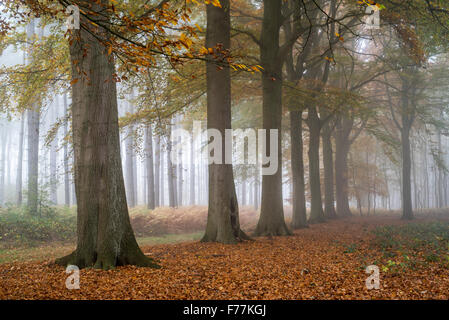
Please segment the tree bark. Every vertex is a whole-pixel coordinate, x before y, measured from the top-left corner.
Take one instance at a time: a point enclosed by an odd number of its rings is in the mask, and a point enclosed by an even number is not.
[[[336,196],[336,212],[338,217],[347,217],[352,215],[349,205],[348,165],[347,161],[350,147],[349,136],[354,122],[344,116],[339,116],[336,121],[337,121],[335,136],[336,147],[335,160],[335,174]]]
[[[304,171],[302,125],[302,111],[290,111],[291,157],[291,162],[293,186],[292,200],[293,204],[292,213],[292,221],[291,225],[292,229],[297,229],[307,227],[306,204],[305,193]]]
[[[38,212],[38,172],[39,164],[38,166],[39,158],[39,131],[40,113],[35,102],[27,112],[28,140],[28,179],[27,202],[28,211],[35,216]],[[35,34],[35,30],[34,21],[31,21],[27,27],[27,39],[31,42]]]
[[[239,215],[239,210],[234,180],[232,164],[225,164],[225,129],[231,129],[231,82],[230,71],[228,67],[218,70],[215,62],[209,60],[206,64],[207,94],[207,129],[217,129],[221,134],[222,142],[222,164],[215,163],[209,164],[209,171],[208,214],[206,230],[201,242],[217,242],[231,244],[249,238],[240,230]],[[230,49],[230,0],[220,0],[222,8],[207,4],[207,21],[206,44],[207,48],[215,47],[219,43],[223,45],[224,50]],[[217,59],[220,59],[221,53],[217,52]]]
[[[92,34],[82,28],[78,30],[72,30],[74,38],[70,45],[70,55],[73,79],[79,79],[72,86],[72,122],[74,149],[75,183],[77,202],[77,248],[73,253],[56,261],[60,265],[75,265],[80,268],[93,267],[107,270],[117,266],[130,264],[140,266],[157,267],[153,260],[145,256],[137,244],[130,222],[128,211],[120,154],[120,139],[119,134],[116,84],[114,80],[115,68],[113,58],[107,54],[107,49],[99,42],[98,38],[108,38],[103,29],[95,28]],[[103,12],[107,1],[102,1],[91,5],[94,12]],[[105,15],[96,14],[92,19],[107,19]],[[85,18],[81,16],[82,24],[89,25]]]
[[[307,123],[309,128],[309,148],[308,152],[309,160],[309,182],[311,198],[311,208],[309,221],[312,223],[317,223],[325,221],[322,205],[320,174],[319,148],[320,144],[320,138],[321,124],[317,114],[315,107],[309,107]]]
[[[271,143],[269,138],[270,130],[277,130],[278,134],[278,138],[277,142],[278,146],[278,169],[274,175],[263,175],[262,180],[262,200],[260,217],[255,231],[255,235],[260,236],[277,236],[290,235],[291,231],[287,228],[284,218],[282,188],[282,152],[281,135],[282,99],[282,61],[279,50],[279,37],[282,20],[281,9],[282,5],[282,1],[264,0],[264,10],[262,26],[260,51],[262,71],[263,105],[263,129],[266,129],[266,150],[267,154],[271,152]]]
[[[335,200],[334,193],[334,167],[333,156],[332,139],[331,141],[332,133],[332,129],[329,123],[326,123],[322,129],[322,135],[321,133],[323,152],[324,181],[324,208],[324,217],[331,219],[336,218],[336,213],[334,204]]]

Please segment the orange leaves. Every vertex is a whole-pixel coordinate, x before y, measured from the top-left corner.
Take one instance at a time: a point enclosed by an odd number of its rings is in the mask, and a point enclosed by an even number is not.
[[[335,220],[296,231],[293,237],[258,238],[254,241],[231,245],[194,242],[177,244],[148,246],[144,247],[144,253],[160,261],[163,269],[139,268],[128,266],[109,271],[86,269],[80,271],[80,290],[67,290],[64,285],[67,275],[64,268],[36,262],[0,264],[0,299],[236,299],[425,299],[449,299],[449,269],[435,265],[429,268],[412,270],[395,274],[381,273],[381,290],[369,290],[364,286],[367,275],[364,271],[363,260],[369,253],[378,254],[370,245],[373,237],[371,231],[376,225],[391,224],[394,218],[377,216],[370,218],[353,217],[351,221]],[[345,253],[345,244],[357,244],[357,250]],[[206,210],[201,215],[204,227]],[[58,255],[63,253],[55,246]],[[253,220],[257,221],[257,216],[252,216]],[[249,217],[243,216],[243,222]]]

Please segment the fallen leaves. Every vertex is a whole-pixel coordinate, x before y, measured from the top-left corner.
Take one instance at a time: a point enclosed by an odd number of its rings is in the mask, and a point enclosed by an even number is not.
[[[350,220],[338,220],[312,226],[308,229],[296,231],[294,236],[286,237],[262,238],[234,245],[194,242],[171,245],[160,245],[143,248],[144,252],[161,261],[162,269],[139,268],[128,266],[109,271],[86,269],[80,270],[80,290],[69,290],[64,286],[67,275],[64,268],[40,262],[6,264],[0,265],[0,299],[449,299],[449,271],[436,265],[423,269],[400,273],[394,275],[381,273],[381,287],[378,291],[365,289],[366,274],[359,260],[359,254],[379,254],[368,245],[372,239],[371,231],[376,226],[393,222],[390,218],[354,218]],[[338,243],[358,243],[354,253],[343,254],[345,248]]]

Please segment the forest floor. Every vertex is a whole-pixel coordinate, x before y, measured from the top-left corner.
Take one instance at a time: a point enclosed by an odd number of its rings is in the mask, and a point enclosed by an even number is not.
[[[376,216],[333,220],[296,231],[292,237],[264,237],[234,245],[210,243],[189,242],[170,244],[142,245],[144,253],[160,261],[161,269],[139,268],[130,266],[120,267],[110,271],[87,269],[80,271],[80,290],[68,290],[65,285],[68,275],[63,267],[52,265],[49,261],[28,261],[0,264],[0,299],[449,299],[449,217],[440,218],[419,216],[412,224],[399,220],[397,215]],[[380,289],[367,290],[365,282],[369,274],[365,273],[365,266],[373,264],[380,268]],[[54,247],[54,255],[58,256],[60,252]]]

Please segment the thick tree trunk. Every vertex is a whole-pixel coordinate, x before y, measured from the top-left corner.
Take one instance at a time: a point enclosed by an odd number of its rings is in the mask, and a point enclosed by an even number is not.
[[[322,205],[320,174],[319,148],[320,146],[320,134],[321,126],[320,121],[316,113],[315,107],[310,107],[309,109],[308,119],[307,123],[309,128],[309,148],[308,152],[309,160],[309,182],[311,198],[311,207],[309,221],[313,223],[323,222],[325,220]]]
[[[95,36],[82,28],[74,32],[75,40],[69,45],[73,79],[79,79],[72,86],[72,119],[75,167],[75,182],[77,201],[77,248],[73,253],[55,262],[61,265],[73,264],[81,268],[94,266],[106,270],[121,265],[130,265],[157,267],[157,265],[140,250],[130,224],[120,156],[120,142],[118,122],[116,83],[114,79],[115,70],[113,58],[107,55],[107,50],[98,40],[96,36],[101,38],[106,36],[101,29],[95,29]],[[91,10],[99,13],[107,2],[103,1],[92,6]],[[82,16],[82,23],[87,23]],[[99,14],[93,18],[98,19]]]
[[[207,94],[207,128],[220,131],[222,138],[222,164],[215,163],[209,164],[209,193],[208,214],[206,230],[201,242],[217,242],[230,244],[249,238],[240,230],[239,217],[239,210],[235,188],[232,164],[225,164],[225,129],[231,129],[231,82],[230,71],[228,67],[218,70],[214,61],[206,62]],[[221,0],[222,9],[211,4],[207,5],[207,23],[206,44],[207,48],[215,47],[220,42],[225,50],[230,48],[230,0]],[[221,53],[217,53],[219,58]]]
[[[333,151],[331,138],[332,130],[330,127],[329,122],[323,126],[321,137],[322,137],[323,155],[324,179],[324,213],[325,217],[331,219],[336,218],[336,213],[334,204],[335,200],[334,195],[334,172]]]
[[[291,225],[292,229],[297,229],[307,227],[306,205],[305,196],[304,168],[302,130],[302,111],[290,111],[290,118],[291,150],[291,165],[293,184],[292,200],[293,204],[292,213],[292,221]]]
[[[152,129],[151,125],[146,127],[146,157],[147,179],[147,203],[148,209],[153,210],[155,207],[155,193],[154,174],[153,151],[153,142]]]
[[[282,5],[282,1],[264,0],[264,12],[262,26],[260,51],[261,55],[263,98],[263,129],[266,129],[266,154],[271,153],[270,130],[277,130],[278,134],[278,150],[277,154],[278,166],[277,171],[272,175],[263,175],[262,180],[262,200],[260,217],[255,231],[255,235],[262,236],[277,236],[290,235],[291,231],[287,228],[284,218],[282,188],[282,152],[281,135],[282,99],[282,60],[279,54],[279,37],[282,20],[281,9]]]
[[[19,136],[18,157],[17,169],[16,180],[16,189],[17,205],[20,206],[22,205],[23,197],[23,156],[24,134],[25,113],[22,113],[21,118],[21,123]]]

